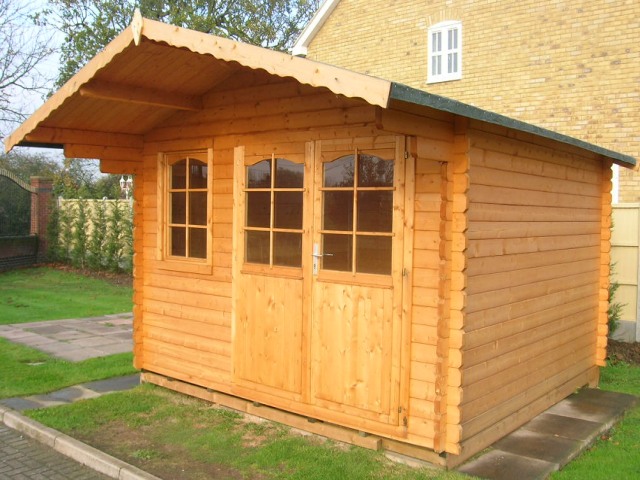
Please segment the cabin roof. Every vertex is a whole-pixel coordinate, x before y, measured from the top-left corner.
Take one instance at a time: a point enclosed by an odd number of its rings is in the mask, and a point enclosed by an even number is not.
[[[262,70],[273,76],[292,78],[303,84],[326,89],[349,98],[359,98],[372,105],[388,109],[433,109],[514,129],[582,148],[609,158],[624,166],[635,166],[634,158],[561,134],[391,81],[357,73],[341,68],[142,18],[137,11],[132,24],[110,43],[5,140],[5,150],[9,151],[15,146],[32,146],[62,148],[66,144],[80,144],[98,147],[113,147],[142,148],[144,134],[152,130],[178,111],[203,109],[203,96],[242,70]]]

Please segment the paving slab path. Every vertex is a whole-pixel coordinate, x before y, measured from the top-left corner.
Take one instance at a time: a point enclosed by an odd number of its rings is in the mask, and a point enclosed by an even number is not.
[[[0,325],[0,336],[12,342],[38,349],[55,357],[70,361],[81,361],[91,358],[119,353],[131,352],[133,347],[132,334],[132,313],[122,313],[89,318],[56,320],[4,325]]]

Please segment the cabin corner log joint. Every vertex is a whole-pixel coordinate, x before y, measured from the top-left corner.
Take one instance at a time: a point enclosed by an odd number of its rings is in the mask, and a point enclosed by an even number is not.
[[[569,137],[387,81],[139,18],[6,139],[5,147],[45,145],[64,149],[67,156],[100,158],[103,172],[136,173],[134,212],[134,359],[147,381],[364,446],[394,450],[447,466],[458,464],[581,386],[595,384],[606,353],[606,318],[609,265],[611,162],[631,166],[633,159]]]

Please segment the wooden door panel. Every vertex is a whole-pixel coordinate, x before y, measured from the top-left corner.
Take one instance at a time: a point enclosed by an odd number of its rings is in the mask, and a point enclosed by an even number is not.
[[[236,353],[234,362],[236,378],[297,394],[301,393],[302,377],[302,280],[267,276],[244,274],[240,278],[241,288],[239,292],[246,301],[237,303],[235,341]]]
[[[376,420],[387,421],[390,411],[390,395],[392,335],[392,314],[393,290],[351,285],[340,285],[322,282],[318,282],[314,291],[314,316],[312,325],[312,395],[316,400],[317,404],[340,410],[351,407],[365,411]]]

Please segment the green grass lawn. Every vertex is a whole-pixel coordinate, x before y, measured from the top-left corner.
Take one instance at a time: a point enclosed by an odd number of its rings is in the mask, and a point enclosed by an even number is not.
[[[47,267],[39,267],[9,271],[0,273],[0,324],[8,324],[60,319],[90,317],[132,311],[132,288],[128,286],[118,286],[104,280],[89,277],[79,274]]]
[[[66,406],[30,411],[28,415],[41,422],[71,435],[164,478],[200,479],[213,472],[227,472],[220,478],[303,479],[459,479],[470,478],[456,473],[427,468],[415,469],[390,463],[379,453],[292,433],[287,428],[271,422],[257,423],[246,422],[239,414],[202,401],[149,385],[142,385],[136,389]],[[553,477],[557,479],[636,479],[640,470],[640,407],[636,407],[608,435]],[[601,388],[640,395],[640,367],[619,365],[603,368]],[[181,474],[172,469],[177,465],[189,465],[190,475]]]
[[[0,398],[6,398],[46,393],[81,383],[131,374],[136,372],[132,365],[132,353],[119,354],[85,360],[80,362],[70,362],[54,358],[37,350],[0,339]]]
[[[462,480],[470,478],[454,472],[446,472],[431,467],[416,469],[389,461],[382,453],[325,440],[315,436],[304,436],[274,422],[248,422],[239,413],[190,397],[147,384],[126,392],[116,393],[66,406],[27,412],[31,417],[163,478],[201,479],[208,478],[241,478],[319,480],[353,480],[364,479],[414,480],[421,479]]]

